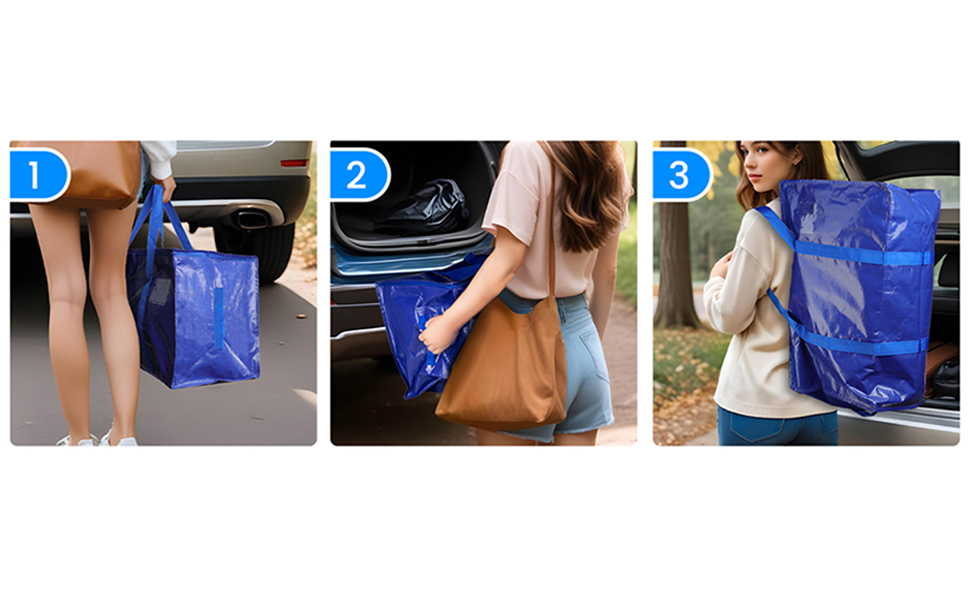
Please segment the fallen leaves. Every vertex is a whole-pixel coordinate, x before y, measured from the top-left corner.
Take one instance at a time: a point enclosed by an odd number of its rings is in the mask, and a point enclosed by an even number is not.
[[[303,260],[305,268],[315,268],[317,265],[317,235],[315,222],[308,222],[296,228],[294,239],[293,251]]]
[[[684,328],[680,329],[655,330],[653,399],[654,415],[654,442],[659,445],[681,445],[715,428],[717,411],[713,398],[716,388],[720,362],[731,337],[708,330]]]
[[[693,390],[666,403],[658,409],[655,402],[653,426],[654,441],[658,446],[682,445],[716,428],[717,422],[717,407],[713,400],[713,395],[716,388],[716,382],[711,382],[703,388]]]

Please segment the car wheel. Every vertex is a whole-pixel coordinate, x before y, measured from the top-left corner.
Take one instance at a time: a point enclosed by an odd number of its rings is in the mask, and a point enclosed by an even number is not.
[[[214,228],[216,246],[219,251],[232,254],[244,254],[257,256],[259,265],[259,280],[261,284],[270,284],[280,277],[287,267],[292,251],[295,229],[295,223],[283,226],[247,231],[239,230],[229,226],[219,225]]]

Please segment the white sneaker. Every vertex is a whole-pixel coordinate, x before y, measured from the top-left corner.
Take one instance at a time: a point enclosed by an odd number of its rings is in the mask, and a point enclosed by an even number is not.
[[[79,447],[85,446],[88,447],[92,447],[96,445],[101,445],[97,437],[92,435],[89,439],[82,440],[76,445]],[[55,446],[70,446],[70,435],[69,435],[56,442]],[[94,443],[98,441],[98,444]]]
[[[127,438],[123,438],[118,442],[117,446],[138,446],[135,437],[129,437]],[[110,437],[112,429],[109,429],[107,433],[103,436],[97,446],[110,446]]]

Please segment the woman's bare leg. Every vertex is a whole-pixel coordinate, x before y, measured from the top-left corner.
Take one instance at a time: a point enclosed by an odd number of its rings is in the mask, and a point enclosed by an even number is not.
[[[554,441],[552,445],[559,446],[595,446],[598,430],[597,429],[585,432],[573,434],[558,434],[554,436]]]
[[[500,433],[480,429],[476,429],[478,445],[485,446],[536,446],[537,442]]]
[[[49,343],[52,367],[59,398],[69,430],[71,446],[90,437],[89,389],[90,381],[89,359],[83,324],[83,314],[87,293],[80,241],[80,210],[45,204],[33,204],[29,206],[33,224],[41,250],[47,276],[50,308],[49,327]]]
[[[121,438],[134,437],[139,385],[140,353],[137,330],[127,297],[125,269],[129,235],[133,225],[137,202],[123,210],[103,209],[86,211],[91,245],[90,262],[90,286],[92,299],[99,318],[103,350],[112,398],[114,419],[109,443],[115,446]]]

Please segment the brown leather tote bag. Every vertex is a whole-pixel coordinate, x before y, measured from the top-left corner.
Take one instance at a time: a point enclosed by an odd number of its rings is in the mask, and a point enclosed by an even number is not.
[[[64,194],[52,202],[60,205],[86,209],[125,208],[139,197],[139,186],[141,178],[141,154],[140,143],[136,141],[107,141],[87,142],[65,141],[13,141],[10,146],[52,148],[64,156],[70,166],[71,178],[68,188]]]
[[[517,314],[510,310],[501,299],[495,298],[482,310],[455,362],[436,409],[436,415],[448,421],[491,431],[513,430],[558,423],[565,419],[565,399],[567,380],[565,353],[555,292],[555,245],[552,218],[555,207],[555,186],[553,182],[550,218],[549,295],[526,314]]]

